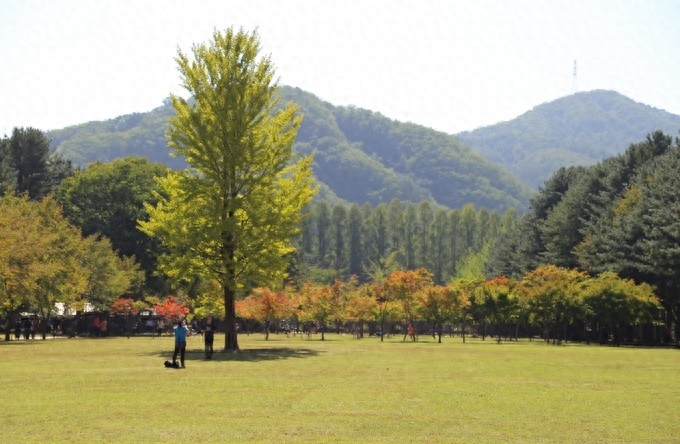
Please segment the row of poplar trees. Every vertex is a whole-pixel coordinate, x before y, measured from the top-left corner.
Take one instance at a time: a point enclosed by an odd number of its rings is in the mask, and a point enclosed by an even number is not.
[[[471,203],[460,209],[446,209],[425,201],[415,204],[394,199],[390,202],[377,205],[340,204],[332,205],[322,201],[307,208],[308,216],[303,222],[298,240],[298,258],[303,280],[310,279],[316,282],[331,283],[337,278],[346,280],[353,275],[363,282],[378,280],[395,270],[412,270],[423,268],[431,271],[435,284],[444,284],[454,277],[475,276],[482,275],[484,262],[496,240],[513,228],[517,220],[517,213],[513,208],[502,215],[483,208],[477,211]]]

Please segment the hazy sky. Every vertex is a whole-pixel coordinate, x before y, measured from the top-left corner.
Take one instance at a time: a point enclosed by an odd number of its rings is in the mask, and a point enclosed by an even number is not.
[[[243,0],[204,1],[158,0],[0,0],[0,135],[9,134],[14,126],[31,126],[45,130],[131,113],[148,111],[160,105],[170,92],[182,94],[175,59],[178,48],[188,53],[192,44],[210,41],[213,31],[233,26],[251,30],[257,27],[264,53],[271,55],[281,84],[299,87],[335,105],[353,105],[379,112],[388,117],[454,133],[512,119],[536,106],[572,93],[574,60],[577,64],[577,90],[612,89],[640,102],[680,115],[680,0],[547,0],[543,1],[497,0]]]

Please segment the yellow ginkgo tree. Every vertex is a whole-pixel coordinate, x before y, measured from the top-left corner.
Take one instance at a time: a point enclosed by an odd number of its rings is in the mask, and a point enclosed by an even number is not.
[[[150,220],[139,223],[142,231],[160,239],[168,253],[160,261],[161,268],[171,277],[192,281],[196,278],[219,281],[225,308],[225,350],[239,350],[236,331],[235,300],[239,291],[245,287],[280,285],[285,276],[288,255],[294,250],[291,241],[298,232],[304,208],[314,196],[312,156],[296,158],[291,149],[302,119],[295,104],[279,105],[274,69],[269,57],[259,57],[260,44],[257,34],[229,28],[225,33],[215,32],[210,43],[193,45],[191,57],[180,51],[176,59],[184,88],[190,93],[191,99],[171,96],[175,113],[168,130],[169,145],[174,154],[184,158],[189,167],[159,179],[158,204],[147,207]]]

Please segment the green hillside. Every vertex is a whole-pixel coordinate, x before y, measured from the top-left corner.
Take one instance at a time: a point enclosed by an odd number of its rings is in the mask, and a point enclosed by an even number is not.
[[[632,144],[644,139],[647,135],[659,130],[669,134],[677,135],[680,128],[680,116],[672,114],[634,101],[614,91],[597,90],[574,94],[539,106],[510,121],[458,134],[459,139],[472,147],[486,158],[502,165],[531,188],[538,189],[558,168],[579,165],[586,166],[623,152]]]
[[[470,202],[477,207],[502,212],[509,208],[525,209],[532,191],[501,167],[485,159],[452,136],[420,126],[393,121],[377,113],[361,109],[333,106],[302,90],[283,86],[280,90],[283,102],[291,100],[299,104],[304,115],[303,123],[296,140],[295,149],[302,153],[315,153],[314,171],[321,185],[320,197],[333,201],[379,204],[396,198],[402,201],[419,202],[425,200],[451,208],[458,208]],[[138,113],[122,116],[103,122],[91,122],[47,133],[56,152],[80,165],[96,161],[110,161],[116,158],[133,155],[140,155],[175,168],[184,167],[182,159],[170,158],[163,135],[173,108],[166,102],[163,106],[146,113]]]

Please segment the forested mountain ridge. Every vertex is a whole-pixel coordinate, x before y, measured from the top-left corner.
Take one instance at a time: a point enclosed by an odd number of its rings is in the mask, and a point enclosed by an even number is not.
[[[291,100],[299,104],[304,118],[294,148],[301,153],[315,153],[314,170],[321,187],[320,197],[332,202],[369,203],[375,205],[397,199],[406,202],[419,202],[425,200],[451,208],[459,208],[469,203],[481,208],[503,212],[509,208],[525,209],[532,191],[501,167],[485,159],[452,136],[417,125],[397,122],[370,111],[349,107],[337,107],[297,88],[281,86],[281,104]],[[92,122],[49,132],[54,150],[76,164],[84,165],[96,161],[106,162],[120,157],[139,155],[174,168],[181,168],[185,165],[182,159],[171,158],[164,135],[168,120],[174,111],[167,100],[163,106],[146,113],[136,113],[101,122]]]
[[[560,167],[592,165],[604,159],[621,153],[630,145],[638,142],[657,130],[676,136],[680,128],[680,116],[642,104],[613,91],[596,90],[571,95],[540,105],[512,120],[458,134],[459,139],[470,146],[486,158],[503,166],[530,187],[537,190]]]
[[[118,158],[137,155],[146,157],[151,161],[165,164],[173,168],[182,168],[187,164],[181,159],[171,158],[165,137],[165,132],[170,117],[175,114],[168,98],[162,106],[148,112],[128,114],[104,121],[94,121],[47,132],[53,149],[75,164],[83,166],[96,161],[108,162]]]

